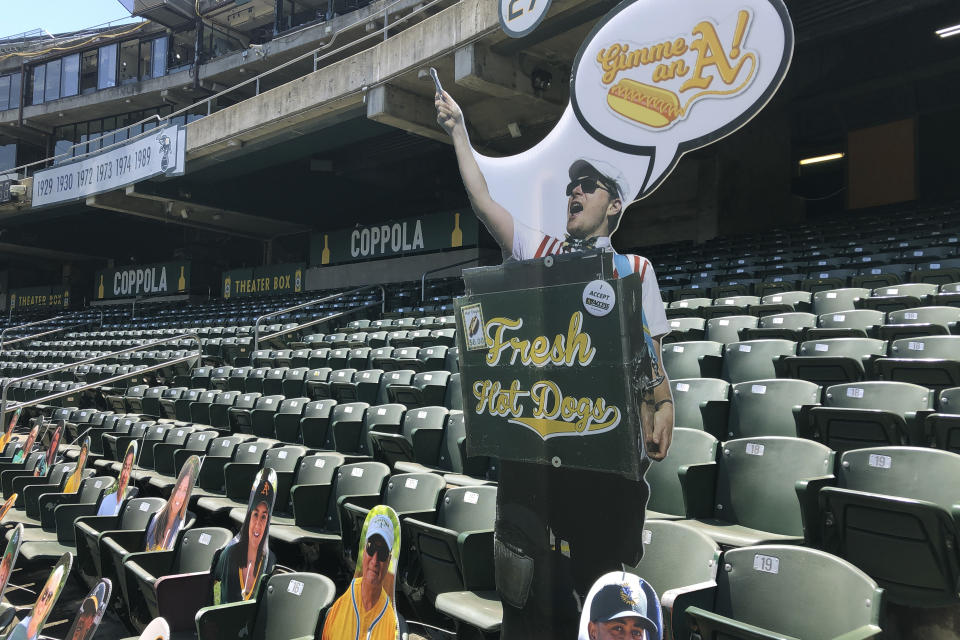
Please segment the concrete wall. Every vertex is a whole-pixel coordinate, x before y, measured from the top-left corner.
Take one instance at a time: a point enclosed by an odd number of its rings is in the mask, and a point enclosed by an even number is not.
[[[424,272],[442,266],[470,259],[476,261],[428,275],[428,279],[459,276],[464,268],[481,265],[499,264],[500,260],[500,251],[475,248],[422,255],[418,255],[356,263],[309,268],[306,273],[306,290],[313,290],[360,286],[373,283],[385,284],[415,280],[419,280]]]

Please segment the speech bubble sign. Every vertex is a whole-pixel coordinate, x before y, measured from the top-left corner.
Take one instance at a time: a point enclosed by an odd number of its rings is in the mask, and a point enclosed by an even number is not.
[[[680,0],[630,0],[615,7],[593,30],[577,53],[571,77],[571,104],[579,123],[592,137],[611,149],[629,154],[651,156],[647,173],[639,187],[638,198],[650,193],[663,181],[683,154],[711,143],[741,128],[765,106],[784,79],[792,58],[794,35],[787,9],[781,0]]]

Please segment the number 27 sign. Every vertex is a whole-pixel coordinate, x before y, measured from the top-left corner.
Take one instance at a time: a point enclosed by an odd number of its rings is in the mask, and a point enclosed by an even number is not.
[[[537,27],[546,15],[552,0],[499,0],[499,17],[502,28],[507,35],[514,38],[519,38],[527,35]]]

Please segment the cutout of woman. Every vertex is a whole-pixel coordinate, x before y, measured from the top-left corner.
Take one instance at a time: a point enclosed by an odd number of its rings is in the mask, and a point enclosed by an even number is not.
[[[274,560],[268,549],[269,524],[275,500],[277,477],[274,469],[266,468],[259,472],[251,490],[246,517],[238,534],[220,553],[213,570],[214,582],[213,589],[214,605],[248,600],[255,596],[262,578],[273,571]]]
[[[75,493],[79,488],[84,475],[85,467],[88,458],[90,446],[90,437],[88,436],[83,440],[75,468],[68,478],[64,486],[63,493]]]
[[[124,457],[124,461],[117,482],[112,485],[102,499],[98,509],[98,515],[105,515],[114,516],[118,514],[123,501],[128,496],[129,482],[132,473],[132,469],[137,453],[137,441],[131,441],[128,446]]]
[[[151,521],[147,529],[145,550],[149,551],[172,550],[178,533],[185,521],[191,493],[200,468],[200,460],[198,456],[194,455],[187,460],[182,469],[176,483],[166,504],[161,510]]]

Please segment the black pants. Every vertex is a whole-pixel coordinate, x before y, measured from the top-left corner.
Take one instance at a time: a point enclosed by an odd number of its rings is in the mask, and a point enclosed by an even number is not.
[[[611,473],[565,469],[527,463],[502,461],[499,473],[495,555],[498,592],[503,602],[504,616],[501,640],[572,639],[577,637],[580,604],[594,581],[605,573],[621,569],[622,563],[637,564],[642,553],[642,530],[649,489],[644,480],[633,480]]]

